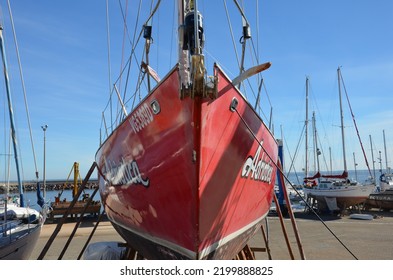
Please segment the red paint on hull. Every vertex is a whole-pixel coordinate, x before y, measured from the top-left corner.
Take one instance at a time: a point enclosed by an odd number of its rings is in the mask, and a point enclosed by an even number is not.
[[[256,231],[268,211],[271,204],[276,171],[274,164],[277,160],[277,144],[267,128],[241,95],[220,70],[216,68],[219,79],[218,97],[214,100],[197,98],[179,98],[179,82],[177,69],[171,72],[160,84],[127,118],[108,138],[98,151],[96,157],[99,170],[100,191],[107,215],[125,240],[147,258],[188,258],[192,259],[209,258],[229,259],[234,257]],[[239,101],[235,112],[229,110],[233,97]],[[152,103],[160,107],[159,113],[153,113]],[[258,140],[263,142],[261,150]],[[248,124],[249,128],[243,123],[241,118]],[[257,136],[258,141],[254,139],[253,134]],[[264,149],[272,158],[265,154]]]

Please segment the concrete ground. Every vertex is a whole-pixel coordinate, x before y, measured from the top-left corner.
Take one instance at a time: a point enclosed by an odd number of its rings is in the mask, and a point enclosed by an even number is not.
[[[304,252],[305,259],[310,260],[353,260],[356,258],[362,260],[393,260],[393,217],[392,213],[378,212],[366,212],[374,216],[374,220],[363,220],[351,219],[349,215],[341,217],[337,217],[326,215],[321,217],[324,221],[323,223],[312,214],[300,213],[295,213],[297,227],[301,242],[300,247],[296,241],[292,224],[289,219],[285,219],[284,225],[287,232],[290,246],[294,256],[297,260],[301,259],[299,246]],[[278,217],[273,216],[268,217],[269,239],[270,249],[273,260],[287,260],[291,259],[288,248]],[[265,244],[260,233],[254,237],[249,244],[252,246],[256,246]],[[268,259],[267,253],[257,253],[257,259]]]
[[[367,212],[374,216],[374,220],[358,220],[352,219],[348,216],[339,217],[327,215],[323,216],[324,224],[312,214],[302,213],[295,213],[297,227],[301,242],[301,247],[307,260],[352,260],[356,258],[364,260],[393,260],[393,212]],[[278,216],[271,215],[267,219],[268,231],[265,226],[265,231],[269,237],[269,246],[271,254],[273,260],[287,260],[291,259]],[[81,224],[62,259],[69,260],[76,260],[87,240],[95,224],[95,219],[89,218]],[[44,260],[57,260],[75,225],[74,221],[70,220],[64,225],[44,257]],[[113,228],[109,221],[103,221],[99,225],[90,243],[111,241],[124,242]],[[40,238],[30,259],[36,260],[40,254],[56,227],[56,223],[46,223],[43,228]],[[291,220],[286,218],[284,223],[293,255],[297,260],[301,259],[299,248],[295,237]],[[262,234],[258,233],[248,244],[252,247],[266,248]],[[268,259],[268,254],[264,252],[256,252],[256,258],[262,260]]]

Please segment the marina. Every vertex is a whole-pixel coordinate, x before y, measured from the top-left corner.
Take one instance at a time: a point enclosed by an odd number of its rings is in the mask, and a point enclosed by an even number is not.
[[[45,99],[45,106],[36,102],[41,96],[35,95],[34,109],[45,112],[45,107],[68,102],[73,91],[89,97],[77,114],[62,119],[78,119],[71,129],[59,123],[41,126],[43,133],[43,147],[38,150],[43,157],[43,179],[37,164],[30,120],[28,124],[34,164],[27,165],[29,180],[22,180],[19,154],[4,49],[2,51],[10,119],[4,121],[4,146],[1,154],[0,203],[1,228],[0,259],[59,260],[221,260],[393,260],[393,177],[388,159],[392,151],[386,140],[383,129],[384,153],[375,158],[372,138],[370,133],[370,149],[362,144],[362,133],[392,127],[387,121],[374,126],[362,105],[358,86],[360,74],[352,68],[338,66],[335,85],[338,97],[328,96],[326,80],[333,64],[324,63],[323,69],[303,69],[302,64],[280,54],[276,57],[278,73],[270,59],[271,14],[260,17],[258,3],[240,3],[234,0],[229,8],[225,0],[218,10],[217,2],[192,0],[163,1],[159,0],[129,10],[127,1],[119,1],[118,5],[108,1],[94,24],[106,32],[107,42],[94,42],[94,50],[103,54],[106,44],[108,76],[94,73],[87,88],[69,86],[66,91],[53,87],[50,92],[53,100]],[[305,119],[293,115],[304,110],[298,104],[297,85],[302,78],[287,79],[283,74],[287,71],[280,64],[300,66],[295,72],[308,70],[315,74],[322,92],[316,99],[306,76]],[[71,157],[82,158],[84,170],[90,167],[82,182],[79,163],[75,161],[67,179],[54,180]],[[286,89],[275,88],[274,93],[277,100],[271,104],[265,81],[285,85]],[[23,90],[24,85],[13,22],[12,27]],[[79,141],[63,140],[59,128],[64,134],[72,132]],[[264,34],[264,52],[260,53],[259,37],[255,32]],[[50,162],[47,166],[47,143],[51,145]],[[91,119],[84,123],[84,114],[94,111]],[[85,46],[86,57],[93,54],[93,48]],[[89,70],[104,69],[89,62]],[[293,133],[300,133],[299,142],[295,144]],[[15,161],[16,177],[11,171],[13,157]],[[365,162],[356,160],[355,154],[362,154]],[[172,20],[162,18],[173,10]],[[345,86],[341,69],[350,82]],[[347,61],[342,56],[333,67]],[[344,112],[342,102],[348,102],[348,112]],[[344,124],[344,119],[352,118],[353,124]],[[309,114],[309,105],[314,106],[311,120]],[[355,98],[351,103],[346,87]],[[277,129],[277,114],[281,127],[280,134]],[[322,117],[329,119],[329,124],[321,122]],[[107,87],[100,80],[108,80],[109,92]],[[227,46],[233,47],[233,53],[227,52]],[[350,152],[354,162],[346,160]],[[285,91],[285,98],[277,97]],[[7,1],[11,20],[11,7]],[[96,109],[101,104],[102,112]]]

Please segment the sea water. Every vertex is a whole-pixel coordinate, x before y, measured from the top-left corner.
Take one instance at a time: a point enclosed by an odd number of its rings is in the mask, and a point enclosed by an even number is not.
[[[354,169],[353,170],[348,171],[350,180],[356,180],[361,183],[366,183],[364,182],[370,179],[370,174],[368,170],[357,170],[356,173]],[[41,209],[37,202],[37,195],[35,191],[24,192],[25,204],[34,209],[39,210]],[[301,185],[303,181],[304,173],[302,172],[291,172],[287,177],[293,185]],[[50,203],[55,201],[55,197],[58,196],[61,190],[49,190],[51,191],[46,191],[44,200],[49,206]],[[73,197],[72,194],[72,190],[64,190],[61,195],[60,200],[66,199],[68,201],[72,201]],[[375,174],[377,185],[379,181],[379,177],[381,174],[379,170],[375,170]],[[94,189],[85,189],[85,193],[92,195]],[[97,192],[93,200],[100,200],[99,192]],[[371,176],[375,176],[373,170],[371,170]],[[332,173],[339,174],[343,172],[337,171]],[[43,197],[43,193],[41,190],[41,194]]]

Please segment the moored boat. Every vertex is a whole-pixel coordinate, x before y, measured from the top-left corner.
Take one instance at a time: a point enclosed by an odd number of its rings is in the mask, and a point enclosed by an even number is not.
[[[156,74],[152,75],[158,83],[121,123],[111,133],[97,151],[96,160],[99,172],[99,184],[102,201],[108,217],[115,228],[131,247],[148,259],[232,259],[256,232],[267,214],[272,200],[276,174],[277,144],[273,135],[237,87],[245,79],[269,67],[270,63],[263,64],[243,72],[231,81],[218,65],[214,66],[212,79],[206,79],[202,49],[204,39],[202,17],[197,8],[197,1],[178,1],[181,47],[179,53],[179,63],[161,80]],[[152,69],[145,64],[144,69],[152,74]]]

